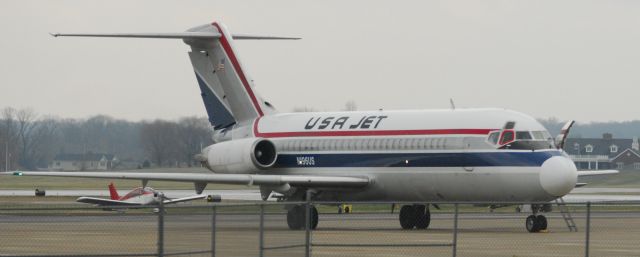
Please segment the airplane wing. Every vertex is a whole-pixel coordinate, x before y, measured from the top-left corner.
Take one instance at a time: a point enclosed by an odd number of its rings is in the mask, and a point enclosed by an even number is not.
[[[172,204],[182,202],[190,201],[194,200],[203,199],[207,197],[207,195],[196,195],[187,197],[182,198],[170,199],[164,201],[163,203],[166,204]]]
[[[607,175],[616,174],[620,172],[617,170],[580,170],[582,171],[577,171],[578,177],[588,176],[603,175]]]
[[[1,175],[30,176],[76,177],[85,178],[127,179],[146,181],[164,181],[189,182],[199,184],[215,183],[226,184],[251,185],[264,185],[279,186],[284,185],[306,187],[333,187],[344,188],[363,187],[370,184],[370,179],[366,177],[330,176],[287,175],[238,174],[208,174],[186,173],[162,173],[96,172],[60,172],[38,171],[17,171],[15,172],[0,172]]]
[[[83,203],[94,204],[102,206],[136,206],[141,205],[136,203],[132,203],[116,200],[106,199],[102,198],[86,197],[80,197],[75,201]]]

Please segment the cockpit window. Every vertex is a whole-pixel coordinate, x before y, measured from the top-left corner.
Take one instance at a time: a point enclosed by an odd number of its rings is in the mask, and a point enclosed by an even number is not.
[[[516,134],[516,139],[519,140],[529,140],[533,139],[531,135],[528,131],[517,131]]]
[[[496,145],[500,149],[520,149],[525,150],[555,149],[554,144],[550,134],[546,131],[524,131],[504,130],[499,131],[494,131],[489,133],[487,140],[490,143]]]
[[[501,138],[500,143],[502,145],[506,144],[514,140],[514,131],[510,131],[506,130],[508,131],[504,131]]]
[[[530,132],[533,134],[534,139],[539,140],[549,140],[551,137],[551,135],[547,133],[549,132],[543,131],[534,131]]]
[[[490,133],[488,139],[489,142],[493,144],[497,144],[498,142],[500,132],[499,131],[495,131],[495,132]]]

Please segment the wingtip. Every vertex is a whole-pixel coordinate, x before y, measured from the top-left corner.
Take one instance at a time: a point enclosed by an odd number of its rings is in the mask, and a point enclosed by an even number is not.
[[[49,33],[49,35],[51,35],[53,37],[57,37],[61,34],[59,33]]]

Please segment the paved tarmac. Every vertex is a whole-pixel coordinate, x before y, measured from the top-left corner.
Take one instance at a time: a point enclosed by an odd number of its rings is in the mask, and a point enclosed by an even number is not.
[[[0,212],[0,255],[53,254],[132,254],[153,253],[157,251],[157,214],[147,213],[122,213],[97,211],[77,212],[62,211],[32,212]],[[311,234],[313,256],[452,256],[452,247],[423,245],[446,245],[453,241],[453,215],[448,212],[434,210],[430,228],[426,230],[403,230],[398,227],[397,214],[383,213],[339,214],[321,213],[319,228]],[[524,226],[525,213],[464,213],[460,213],[457,256],[584,256],[586,235],[584,213],[573,213],[580,232],[569,232],[559,213],[548,213],[549,229],[546,233],[527,233]],[[597,209],[592,213],[590,251],[593,256],[638,256],[640,249],[640,213],[636,210],[614,211],[610,209]],[[216,256],[258,256],[260,237],[258,208],[220,208],[218,212],[216,222]],[[169,210],[164,218],[165,234],[164,252],[168,253],[211,250],[211,217],[209,213],[195,214]],[[286,213],[270,209],[265,217],[264,248],[276,248],[305,244],[305,231],[290,231],[286,225]],[[267,250],[264,256],[304,256],[304,247],[299,247]],[[182,256],[211,256],[209,253]]]
[[[584,202],[588,201],[595,202],[626,201],[636,201],[640,202],[640,188],[576,188],[571,193],[564,197],[565,202]],[[202,194],[211,195],[220,195],[223,200],[250,200],[257,201],[261,199],[259,190],[205,190]],[[108,198],[109,194],[108,190],[46,190],[47,196],[86,196],[103,197]],[[178,198],[191,196],[195,194],[193,190],[163,190],[162,192],[167,196],[173,198]],[[34,190],[0,190],[0,196],[34,196]],[[126,190],[121,190],[120,193],[124,194]]]

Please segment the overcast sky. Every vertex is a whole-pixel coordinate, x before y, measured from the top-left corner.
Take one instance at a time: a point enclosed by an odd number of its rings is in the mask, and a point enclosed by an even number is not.
[[[51,38],[48,32],[178,32],[215,20],[225,23],[231,32],[304,37],[299,41],[236,41],[236,49],[244,65],[255,81],[259,92],[282,112],[287,112],[298,106],[330,111],[342,109],[347,101],[356,101],[359,110],[447,108],[452,97],[458,107],[503,107],[527,113],[535,117],[554,117],[583,121],[640,120],[640,1],[475,1],[259,1],[86,1],[2,1],[0,5],[0,107],[31,107],[40,113],[72,118],[85,118],[98,113],[133,120],[206,115],[192,68],[187,55],[188,47],[178,40],[67,38]]]

